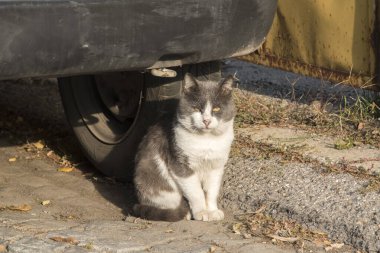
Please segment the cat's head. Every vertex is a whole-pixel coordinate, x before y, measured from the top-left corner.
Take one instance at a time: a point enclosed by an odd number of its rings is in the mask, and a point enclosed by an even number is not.
[[[201,133],[212,133],[219,134],[224,131],[227,125],[231,124],[235,115],[235,107],[233,102],[232,93],[233,87],[235,82],[234,77],[230,76],[218,82],[212,81],[201,81],[196,79],[190,74],[186,74],[184,78],[182,95],[180,99],[177,115],[179,123],[188,130]]]

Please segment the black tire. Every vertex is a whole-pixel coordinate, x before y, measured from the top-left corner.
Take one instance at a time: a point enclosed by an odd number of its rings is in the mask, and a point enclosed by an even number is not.
[[[148,127],[154,123],[163,113],[174,112],[181,90],[183,77],[186,72],[190,72],[199,78],[210,79],[220,79],[220,62],[209,62],[174,68],[177,72],[177,78],[165,78],[155,77],[148,73],[132,72],[113,73],[109,74],[80,76],[59,78],[59,86],[63,104],[67,118],[86,156],[95,167],[106,175],[122,181],[132,181],[134,159],[137,148]],[[139,101],[135,109],[135,103],[127,106],[133,106],[133,117],[127,115],[119,116],[112,113],[112,107],[106,105],[107,100],[103,98],[105,92],[100,87],[105,79],[107,83],[112,80],[134,88],[127,92],[127,96],[134,101]]]

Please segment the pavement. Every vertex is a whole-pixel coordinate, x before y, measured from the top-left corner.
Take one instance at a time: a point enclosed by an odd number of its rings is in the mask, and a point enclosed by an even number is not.
[[[380,252],[380,193],[378,189],[365,191],[371,184],[370,179],[357,177],[347,173],[332,173],[326,170],[324,161],[340,160],[352,154],[338,153],[333,156],[328,144],[334,142],[333,138],[322,134],[312,135],[292,127],[257,127],[237,129],[237,138],[242,138],[258,145],[309,145],[300,155],[323,161],[317,164],[286,161],[280,155],[266,158],[232,156],[227,166],[220,202],[227,215],[225,221],[213,222],[180,221],[176,223],[143,221],[130,215],[131,208],[135,202],[132,185],[116,182],[97,173],[91,165],[82,158],[66,124],[56,84],[54,79],[30,80],[7,81],[0,83],[0,108],[4,108],[0,122],[0,164],[0,252],[206,252],[256,252],[260,253],[293,252]],[[262,234],[246,233],[239,227],[249,228],[240,217],[249,217],[261,212],[278,221],[293,221],[316,233],[326,234],[326,241],[303,240],[292,243],[283,242],[284,236],[277,239]],[[230,60],[224,68],[224,73],[237,73],[243,89],[249,90],[257,84],[258,88],[252,91],[278,100],[278,95],[269,92],[268,82],[276,92],[288,92],[282,84],[293,78],[303,79],[292,74],[265,69],[255,65]],[[368,145],[355,151],[358,157],[379,157],[379,150]],[[71,171],[59,170],[65,167],[65,159],[75,162],[75,169]],[[305,87],[314,87],[319,81],[314,79],[304,79]],[[378,164],[364,164],[377,173]],[[9,116],[15,120],[8,121]]]
[[[150,222],[130,216],[129,212],[135,200],[131,186],[113,181],[96,173],[89,164],[85,164],[69,172],[60,171],[61,167],[46,156],[47,148],[33,149],[27,144],[21,144],[11,139],[4,132],[0,137],[0,244],[5,248],[2,252],[195,252],[243,252],[285,253],[297,252],[294,247],[287,245],[275,245],[267,238],[254,237],[246,239],[232,231],[232,227],[235,222],[230,212],[224,222],[211,222],[183,221],[175,223],[161,222]]]

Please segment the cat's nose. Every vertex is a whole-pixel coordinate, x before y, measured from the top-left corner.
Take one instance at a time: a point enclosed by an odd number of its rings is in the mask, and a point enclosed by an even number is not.
[[[211,122],[212,121],[208,119],[204,119],[203,122],[204,123],[207,128]]]

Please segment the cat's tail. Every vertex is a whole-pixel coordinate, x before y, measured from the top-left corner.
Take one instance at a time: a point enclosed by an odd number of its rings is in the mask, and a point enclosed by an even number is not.
[[[174,209],[161,209],[153,206],[141,204],[137,204],[133,206],[133,211],[135,215],[140,217],[144,219],[158,221],[166,221],[173,222],[182,220],[186,217],[188,219],[190,219],[190,210],[187,205],[180,205],[178,208]]]

